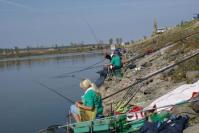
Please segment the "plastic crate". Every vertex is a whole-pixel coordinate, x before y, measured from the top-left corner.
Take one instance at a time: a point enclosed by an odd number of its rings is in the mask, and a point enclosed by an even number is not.
[[[130,128],[125,130],[124,132],[129,133],[134,132],[132,133],[136,132],[140,131],[139,130],[144,124],[145,119],[141,119],[143,120],[137,120],[129,123],[127,124],[131,127]]]
[[[89,133],[91,130],[92,124],[93,123],[89,121],[87,122],[80,122],[73,125],[73,129],[74,133]]]
[[[111,132],[109,131],[113,129],[113,123],[111,119],[101,119],[99,120],[95,120],[93,123],[93,131],[96,132],[104,132],[102,133],[107,132]]]

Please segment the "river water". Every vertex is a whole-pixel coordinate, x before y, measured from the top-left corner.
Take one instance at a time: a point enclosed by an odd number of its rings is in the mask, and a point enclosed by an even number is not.
[[[88,78],[94,81],[100,76],[95,72],[101,68],[97,67],[80,73],[76,73],[71,76],[61,78],[57,78],[56,76],[65,75],[69,72],[79,70],[103,60],[103,56],[100,54],[89,53],[91,54],[71,55],[64,55],[46,56],[34,57],[26,58],[18,60],[13,59],[8,61],[0,61],[0,132],[5,133],[33,133],[37,131],[42,128],[48,127],[50,125],[57,124],[61,124],[66,122],[66,113],[71,103],[56,94],[41,86],[37,83],[38,81],[59,92],[65,96],[70,98],[75,101],[79,99],[83,93],[79,86],[79,83],[82,78]]]

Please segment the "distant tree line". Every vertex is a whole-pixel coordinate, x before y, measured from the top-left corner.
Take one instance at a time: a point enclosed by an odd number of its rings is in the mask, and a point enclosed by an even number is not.
[[[42,46],[32,47],[28,46],[25,48],[20,48],[16,46],[13,48],[0,48],[0,58],[13,57],[21,57],[35,55],[52,54],[58,54],[74,52],[81,52],[86,51],[99,50],[110,47],[109,46],[109,45],[104,43],[103,41],[98,41],[98,43],[96,44],[85,44],[84,42],[76,43],[70,43],[70,45],[63,45],[55,44],[49,47],[50,46]]]
[[[109,44],[122,44],[123,43],[123,39],[120,37],[114,39],[112,38],[109,39]]]

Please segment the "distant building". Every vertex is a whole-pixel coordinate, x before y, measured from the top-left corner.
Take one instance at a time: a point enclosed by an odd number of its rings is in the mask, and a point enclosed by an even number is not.
[[[111,44],[111,49],[113,52],[116,48],[115,44]]]
[[[129,42],[122,42],[121,44],[122,46],[129,45],[131,43]]]
[[[47,51],[55,51],[57,49],[53,48],[48,48]]]
[[[193,19],[199,19],[199,14],[194,14],[193,17]]]
[[[164,33],[166,30],[166,28],[158,28],[156,32],[158,34]]]

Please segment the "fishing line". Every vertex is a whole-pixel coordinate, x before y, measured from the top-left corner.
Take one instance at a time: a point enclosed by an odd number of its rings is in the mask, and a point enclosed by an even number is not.
[[[95,31],[91,25],[92,24],[89,24],[87,20],[82,16],[78,16],[79,19],[80,17],[80,20],[84,22],[87,26],[90,31],[90,32],[97,44],[99,43],[97,36],[95,32]]]
[[[66,77],[70,78],[73,78],[79,80],[85,79],[81,77],[74,74],[70,74],[72,75],[60,76],[58,77],[61,78],[63,77],[68,78]],[[100,65],[98,66],[91,67],[90,69],[87,70],[96,69],[100,67],[103,67],[105,65]]]
[[[82,69],[70,72],[65,73],[61,75],[53,77],[54,78],[62,78],[66,77],[71,74],[78,73],[89,70],[94,68],[96,67],[94,66],[99,67],[95,65],[97,65],[103,62],[104,62],[105,59],[104,59],[100,61],[95,63],[95,64],[92,65]]]
[[[127,87],[124,88],[104,98],[101,99],[103,100],[113,96],[114,95],[123,91],[127,89],[128,89],[123,97],[123,98],[120,104],[121,106],[121,103],[126,103],[122,106],[124,107],[128,104],[130,103],[130,102],[140,90],[141,87],[135,88],[137,89],[133,91],[133,94],[132,91],[135,85],[138,85],[144,81],[162,72],[182,63],[198,55],[199,55],[199,52],[196,52],[196,53],[189,56],[183,59],[182,60],[175,63],[162,68],[157,71],[156,71],[152,73],[132,84]],[[131,94],[130,96],[128,95]],[[118,109],[118,106],[117,107]]]
[[[168,66],[168,69],[166,66],[165,70],[163,67],[162,71],[159,71],[162,72],[173,67],[182,63],[185,61],[186,61],[198,55],[199,55],[199,52],[198,52],[194,54],[186,58],[185,58],[178,62],[174,64]],[[134,91],[134,95],[130,96],[128,101],[127,102],[126,106],[129,102],[130,104],[130,102],[140,90],[140,88],[138,88]],[[131,91],[132,91],[133,87],[131,90],[128,90]],[[127,91],[126,96],[128,92],[128,91]],[[159,73],[159,72],[157,73],[158,75]],[[155,72],[154,74],[156,75]],[[145,79],[147,79],[146,77]]]
[[[38,81],[32,81],[39,85],[45,88],[58,95],[68,101],[73,104],[75,104],[75,102],[69,98],[63,95],[57,91],[49,87],[43,83],[42,83]]]
[[[174,104],[167,105],[158,107],[153,108],[155,107],[153,107],[148,109],[144,108],[143,110],[137,111],[135,113],[145,112],[153,110],[155,110],[168,107],[173,107],[179,105],[187,104],[189,103],[198,102],[199,100],[199,99],[194,100],[190,99],[185,101],[184,101]],[[38,133],[41,133],[45,131],[54,131],[61,128],[65,128],[71,126],[73,126],[77,123],[73,123],[69,124],[65,124],[61,125],[58,124],[49,126],[48,128],[40,130]],[[103,118],[98,119],[101,120],[102,120],[114,118],[119,117],[114,115],[112,116],[107,117]],[[199,114],[189,113],[188,114],[198,115]],[[122,115],[118,115],[120,116],[127,115],[125,114],[120,114]],[[186,113],[188,112],[184,112],[182,113]]]
[[[71,74],[78,73],[89,70],[94,68],[94,66],[103,62],[104,62],[105,59],[103,59],[103,60],[96,63],[92,65],[82,69],[70,72],[62,74],[63,75],[56,76],[53,78],[64,78],[65,76],[68,77],[65,75]],[[81,21],[85,22],[85,23],[88,27],[96,42],[98,45],[98,39],[96,34],[93,28],[88,22],[86,19],[81,16],[79,16],[77,17],[81,19]]]
[[[199,51],[195,53],[194,54],[187,57],[183,59],[182,60],[175,63],[162,68],[146,76],[132,84],[131,84],[128,86],[122,89],[107,96],[101,99],[103,100],[111,97],[125,90],[127,90],[126,94],[133,89],[133,85],[134,86],[154,76],[162,72],[164,72],[164,71],[169,69],[186,61],[198,55],[199,55]]]

